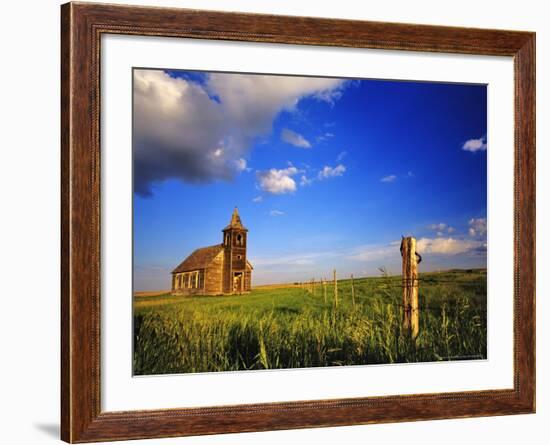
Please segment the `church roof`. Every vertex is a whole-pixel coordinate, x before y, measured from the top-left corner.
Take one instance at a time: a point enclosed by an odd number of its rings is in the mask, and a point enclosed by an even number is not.
[[[236,229],[247,230],[243,225],[239,214],[238,211],[237,207],[235,207],[229,225],[224,228],[224,230],[233,229],[231,228]]]
[[[222,244],[217,244],[217,245],[200,248],[194,251],[181,263],[171,272],[173,273],[177,273],[196,270],[206,268],[214,259],[224,248]]]

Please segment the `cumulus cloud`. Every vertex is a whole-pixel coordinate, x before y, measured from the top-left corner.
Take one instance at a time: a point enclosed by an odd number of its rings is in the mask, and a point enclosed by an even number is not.
[[[256,173],[258,184],[261,190],[273,194],[280,194],[291,193],[295,191],[297,187],[295,181],[292,177],[299,173],[298,169],[290,165],[287,169],[277,169],[273,168],[265,171],[259,171]]]
[[[445,223],[434,223],[436,224],[431,224],[427,227],[431,230],[436,231],[438,236],[442,236],[445,232],[450,234],[455,232],[455,228]]]
[[[390,183],[395,181],[397,177],[393,174],[390,175],[386,176],[385,176],[380,179],[381,182],[386,183]]]
[[[281,131],[281,139],[285,142],[294,146],[302,148],[311,148],[311,143],[307,140],[300,134],[286,128]]]
[[[422,238],[417,241],[417,250],[422,254],[429,254],[427,253],[435,254],[454,255],[468,253],[473,251],[477,251],[481,248],[486,247],[485,243],[475,240],[466,240],[449,237],[448,238],[442,237],[435,238]]]
[[[259,203],[263,201],[263,197],[261,195],[256,197],[251,200],[255,203]]]
[[[470,139],[465,142],[464,143],[462,148],[463,150],[471,152],[484,151],[487,149],[487,140],[485,136],[482,137],[477,139]]]
[[[487,230],[487,222],[486,218],[473,218],[469,220],[469,235],[472,236],[482,236],[486,234]]]
[[[338,165],[334,167],[328,166],[324,166],[324,167],[318,174],[318,178],[321,180],[339,176],[342,176],[346,170],[345,166],[341,164],[338,164]]]
[[[233,162],[237,171],[241,172],[242,171],[248,170],[247,166],[247,162],[244,158],[240,158]]]
[[[283,211],[275,210],[271,210],[270,213],[271,216],[281,216],[285,214]]]
[[[155,70],[134,70],[134,155],[135,191],[143,196],[150,195],[153,185],[170,178],[174,178],[193,183],[208,182],[216,180],[230,180],[242,171],[243,163],[238,161],[245,158],[255,140],[270,133],[274,119],[281,111],[294,111],[302,98],[311,97],[331,104],[341,96],[346,85],[345,81],[338,79],[216,73],[207,74],[201,82],[172,77],[163,71]]]

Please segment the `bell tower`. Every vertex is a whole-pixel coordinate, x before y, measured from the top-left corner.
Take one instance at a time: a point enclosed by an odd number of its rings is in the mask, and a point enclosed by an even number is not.
[[[248,230],[243,226],[237,207],[235,207],[229,224],[223,230],[224,262],[222,285],[224,293],[243,293],[245,290],[245,278],[247,259],[247,234]]]

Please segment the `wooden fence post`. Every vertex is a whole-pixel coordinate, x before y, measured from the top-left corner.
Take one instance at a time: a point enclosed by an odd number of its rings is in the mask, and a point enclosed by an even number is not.
[[[411,338],[417,338],[419,327],[418,294],[418,275],[417,264],[416,241],[415,237],[402,238],[401,246],[402,262],[403,309],[403,329],[411,334]]]
[[[334,300],[335,306],[337,309],[338,305],[338,288],[336,274],[336,269],[334,269],[333,272],[334,291]]]
[[[353,274],[351,274],[351,285],[352,303],[353,309],[355,309],[355,296],[354,279]]]

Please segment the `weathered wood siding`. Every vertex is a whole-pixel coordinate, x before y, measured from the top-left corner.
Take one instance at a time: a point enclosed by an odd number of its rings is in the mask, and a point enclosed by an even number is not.
[[[225,246],[224,251],[224,258],[222,268],[222,292],[225,294],[231,293],[232,289],[231,266],[231,249]]]
[[[224,268],[224,255],[223,251],[216,256],[209,266],[205,271],[205,279],[204,294],[211,295],[223,294],[222,283],[222,275]]]
[[[252,271],[250,267],[248,266],[245,273],[245,278],[244,289],[246,292],[250,292],[251,291]]]

